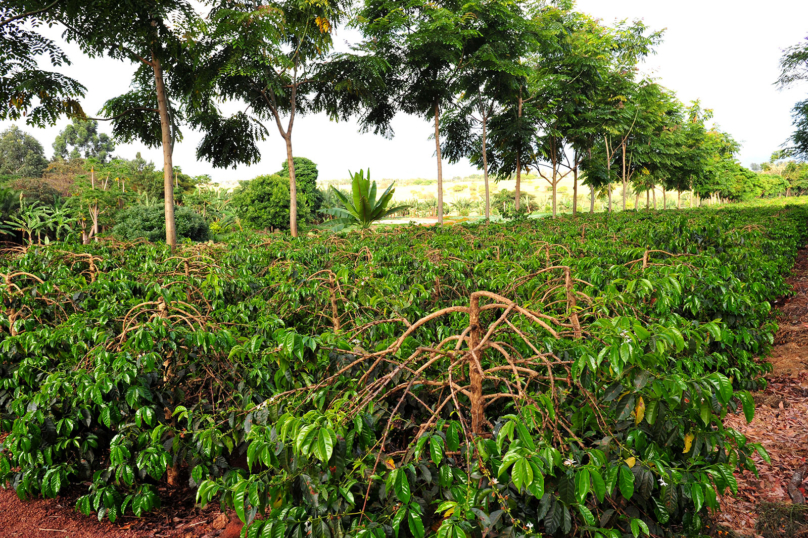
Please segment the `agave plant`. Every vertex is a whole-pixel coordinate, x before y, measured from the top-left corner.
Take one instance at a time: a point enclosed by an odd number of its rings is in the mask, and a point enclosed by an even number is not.
[[[326,224],[337,231],[352,225],[356,225],[363,229],[367,229],[374,223],[389,215],[408,208],[410,206],[404,205],[388,208],[395,191],[392,183],[377,200],[377,186],[375,181],[371,182],[369,168],[366,176],[363,169],[356,174],[349,172],[352,182],[352,198],[331,186],[333,193],[342,205],[342,207],[333,207],[322,211],[337,217]]]

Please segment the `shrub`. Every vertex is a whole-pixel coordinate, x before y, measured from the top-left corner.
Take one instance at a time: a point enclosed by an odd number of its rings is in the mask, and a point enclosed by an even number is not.
[[[317,215],[319,211],[323,208],[326,196],[324,192],[317,188],[317,184],[318,172],[316,163],[304,157],[295,157],[294,160],[297,191],[306,195],[311,215]],[[284,160],[281,170],[275,174],[288,180],[289,176],[288,169],[288,162]]]
[[[274,228],[287,230],[290,225],[290,198],[289,180],[277,174],[259,176],[252,180],[242,183],[233,194],[232,204],[237,214],[247,226],[257,229],[265,229]],[[297,198],[298,221],[305,221],[310,215],[310,208],[307,195],[303,192],[298,191]]]
[[[166,232],[165,227],[165,210],[163,205],[144,206],[136,205],[125,209],[118,214],[118,223],[113,229],[113,233],[121,238],[130,240],[144,238],[152,242],[164,241]],[[185,206],[175,206],[175,221],[178,238],[188,238],[195,241],[206,241],[209,237],[209,226],[201,216]]]
[[[11,182],[8,185],[14,190],[22,192],[24,198],[29,202],[38,202],[44,205],[52,205],[59,200],[62,195],[59,190],[56,189],[47,182],[40,179],[22,178]]]

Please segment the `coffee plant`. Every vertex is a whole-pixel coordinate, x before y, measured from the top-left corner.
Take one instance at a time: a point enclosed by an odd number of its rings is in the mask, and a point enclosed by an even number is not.
[[[139,516],[159,506],[158,484],[193,486],[202,505],[215,500],[237,512],[249,537],[394,538],[568,535],[600,537],[698,535],[719,496],[736,491],[735,470],[755,470],[753,454],[765,451],[722,423],[726,413],[755,414],[750,391],[761,387],[775,328],[770,303],[789,291],[785,278],[808,234],[806,208],[784,207],[584,216],[564,219],[316,235],[296,240],[279,234],[235,236],[228,244],[186,244],[173,254],[163,245],[102,241],[87,246],[56,244],[7,248],[1,258],[0,426],[7,434],[0,449],[0,479],[22,498],[56,496],[72,483],[85,489],[76,508],[114,521],[129,512]]]

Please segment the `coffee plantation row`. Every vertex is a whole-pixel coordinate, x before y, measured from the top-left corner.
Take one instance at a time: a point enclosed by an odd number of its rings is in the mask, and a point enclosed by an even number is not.
[[[719,496],[736,490],[735,470],[754,469],[753,453],[766,453],[721,423],[725,413],[755,414],[750,390],[760,388],[767,364],[762,361],[776,330],[770,303],[789,291],[785,278],[807,236],[808,209],[799,205],[761,208],[587,215],[556,220],[405,228],[294,239],[278,234],[238,236],[225,244],[185,244],[173,256],[164,245],[103,241],[87,246],[57,244],[7,248],[0,259],[2,310],[0,314],[0,409],[5,437],[0,454],[0,478],[22,498],[57,496],[70,486],[84,490],[76,508],[116,522],[125,513],[140,515],[159,506],[158,484],[195,487],[199,503],[219,502],[236,510],[247,536],[279,538],[395,538],[563,535],[610,537],[700,533]]]

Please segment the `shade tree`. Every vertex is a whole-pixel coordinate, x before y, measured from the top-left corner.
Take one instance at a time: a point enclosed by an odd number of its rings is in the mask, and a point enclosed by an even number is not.
[[[245,110],[228,116],[209,103],[196,116],[206,128],[206,134],[197,149],[197,156],[208,160],[216,167],[227,167],[242,163],[256,163],[260,158],[258,144],[270,134],[264,122],[273,122],[284,143],[287,157],[286,172],[289,183],[289,228],[293,237],[298,235],[298,190],[293,145],[293,130],[298,116],[324,111],[333,119],[344,119],[359,112],[362,105],[376,97],[374,84],[380,84],[380,75],[386,66],[359,44],[349,53],[333,53],[333,35],[336,27],[344,21],[349,4],[344,0],[303,3],[286,0],[248,3],[217,2],[210,15],[211,27],[206,44],[208,57],[204,67],[210,78],[202,80],[202,93],[208,92],[212,99],[245,102]]]
[[[29,125],[41,127],[54,124],[62,115],[81,118],[85,115],[79,100],[85,96],[86,88],[73,78],[57,72],[43,69],[39,61],[46,57],[53,67],[70,66],[70,59],[58,45],[40,31],[51,22],[50,16],[59,3],[59,9],[75,9],[78,0],[64,0],[60,2],[49,0],[4,0],[0,6],[0,120],[20,120],[24,118]]]

